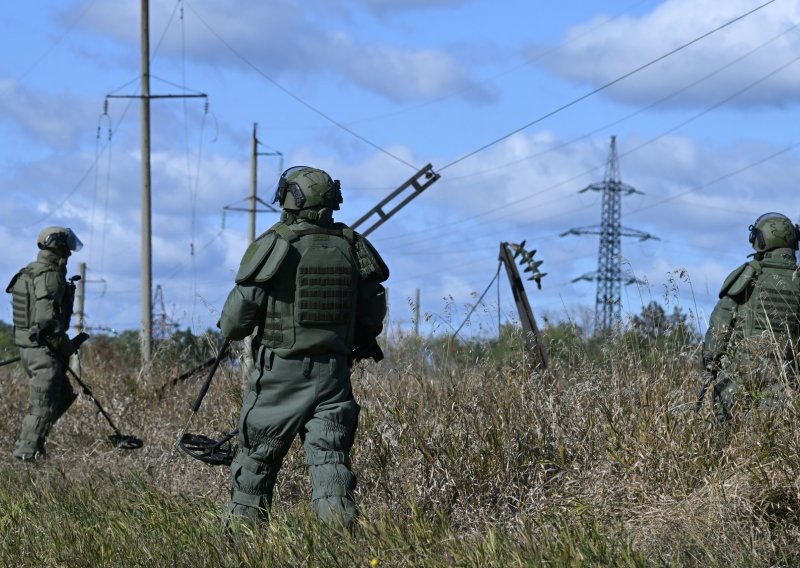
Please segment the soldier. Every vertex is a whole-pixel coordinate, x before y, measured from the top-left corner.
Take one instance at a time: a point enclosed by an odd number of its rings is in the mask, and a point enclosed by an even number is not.
[[[726,424],[738,412],[744,400],[760,400],[761,409],[773,409],[784,405],[787,398],[786,386],[795,384],[797,371],[795,359],[800,339],[800,274],[795,256],[800,236],[800,228],[784,215],[772,212],[760,216],[750,227],[749,241],[755,250],[754,259],[740,266],[726,278],[719,294],[719,300],[711,315],[702,350],[702,360],[706,372],[716,375],[714,398],[717,418]]]
[[[228,516],[252,522],[267,519],[279,467],[297,433],[303,442],[312,487],[311,502],[319,519],[326,522],[336,520],[350,527],[357,513],[353,492],[356,484],[350,457],[360,410],[351,390],[350,369],[353,357],[371,356],[376,361],[383,357],[375,339],[381,332],[386,310],[385,291],[381,283],[389,277],[389,270],[370,242],[344,224],[334,222],[332,215],[342,201],[340,182],[317,168],[298,166],[287,169],[280,178],[273,202],[280,203],[284,210],[280,221],[260,236],[246,250],[217,325],[227,339],[240,340],[257,331],[251,345],[255,369],[247,384],[239,425],[239,448],[231,466],[232,489]]]
[[[19,460],[36,460],[46,457],[45,442],[50,429],[72,404],[77,397],[66,375],[65,362],[88,335],[84,334],[72,341],[67,335],[73,308],[75,284],[66,280],[67,260],[72,252],[82,249],[82,243],[70,228],[48,227],[41,231],[37,240],[39,252],[36,260],[30,263],[14,276],[6,290],[12,297],[14,340],[20,351],[21,362],[29,378],[29,407],[23,420],[20,436],[12,455]]]

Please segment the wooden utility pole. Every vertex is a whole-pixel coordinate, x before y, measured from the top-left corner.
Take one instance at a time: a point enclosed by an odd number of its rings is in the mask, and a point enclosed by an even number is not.
[[[250,192],[249,203],[249,215],[248,238],[248,243],[254,242],[256,235],[256,211],[257,189],[257,158],[258,154],[257,127],[257,123],[253,123],[253,128],[251,148]]]
[[[152,255],[151,232],[151,169],[150,156],[151,152],[150,131],[150,84],[149,61],[149,0],[141,0],[141,82],[142,86],[141,99],[141,243],[141,326],[140,340],[141,362],[143,368],[148,367],[152,360]]]
[[[153,95],[150,90],[149,47],[149,7],[148,0],[141,0],[141,95],[106,95],[106,99],[117,98],[139,98],[141,102],[141,272],[141,321],[140,344],[142,368],[146,368],[152,362],[152,302],[152,260],[151,193],[151,132],[150,105],[152,99],[193,98],[208,98],[205,93],[185,94],[173,94]]]
[[[515,302],[520,318],[527,347],[537,355],[543,369],[547,369],[549,364],[548,354],[543,342],[521,278],[515,264],[513,256],[509,249],[509,243],[500,242],[499,259],[505,267]]]
[[[74,328],[76,335],[85,331],[85,295],[86,273],[86,262],[81,262],[78,266],[78,274],[80,278],[78,279],[76,287],[76,305],[75,316],[76,316]]]
[[[279,159],[279,168],[282,173],[283,169],[283,155],[280,151],[262,152],[258,151],[259,142],[257,136],[257,123],[254,123],[251,147],[251,160],[250,191],[248,199],[248,206],[244,208],[227,205],[223,208],[223,229],[225,225],[225,213],[228,211],[236,211],[247,212],[249,221],[248,230],[248,242],[253,242],[256,237],[256,214],[260,212],[273,212],[278,213],[281,211],[258,197],[257,190],[257,184],[258,156],[277,156]],[[258,202],[265,207],[263,209],[257,209]]]
[[[378,217],[370,226],[360,231],[363,236],[367,236],[390,218],[440,178],[440,174],[433,171],[432,164],[427,164],[377,205],[350,225],[354,230],[371,218]],[[411,193],[407,194],[402,200],[387,211],[383,210],[410,187]]]

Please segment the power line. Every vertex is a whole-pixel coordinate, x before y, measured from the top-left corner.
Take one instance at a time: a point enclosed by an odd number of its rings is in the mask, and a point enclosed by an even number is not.
[[[636,68],[551,111],[528,123],[454,160],[439,168],[439,173],[477,154],[544,120],[557,114],[598,93],[655,64],[731,25],[775,2],[777,0],[768,0],[768,1],[749,11],[734,18],[719,26]]]
[[[797,29],[800,23],[793,25],[734,59],[697,79],[647,105],[640,108],[611,122],[602,125],[586,133],[541,151],[486,169],[458,176],[450,176],[442,181],[442,184],[451,183],[460,180],[488,174],[547,154],[566,147],[625,122],[693,88],[741,62],[767,46]],[[753,86],[773,74],[773,72],[749,85]],[[722,101],[727,102],[728,98]]]
[[[484,291],[480,296],[477,301],[469,312],[466,317],[463,321],[453,333],[453,337],[457,337],[459,332],[467,322],[477,308],[482,302],[492,285],[498,277],[501,269],[502,263],[498,263],[497,269],[493,277]]]
[[[566,46],[578,40],[590,35],[597,30],[613,22],[634,8],[652,0],[638,0],[613,16],[595,25],[591,26],[558,45],[544,50],[532,56],[524,58],[524,61],[518,64],[480,80],[473,84],[415,105],[399,109],[395,111],[374,116],[348,121],[350,125],[370,122],[392,117],[435,104],[476,89],[478,85],[484,85],[494,81],[500,77],[507,75],[546,57],[562,49]]]
[[[344,131],[380,152],[409,167],[415,170],[421,169],[357,133],[310,103],[301,98],[283,86],[263,71],[237,50],[211,27],[207,22],[190,3],[184,0],[184,2],[194,13],[205,27],[226,47],[238,58],[245,64],[281,91],[310,110]]]
[[[663,199],[628,212],[626,215],[631,215],[649,209],[653,208],[693,192],[701,190],[744,172],[800,147],[800,139],[790,145],[782,148],[742,167],[717,177],[709,181],[682,192]]]
[[[73,30],[93,7],[97,0],[91,0],[89,3],[67,27],[65,31],[51,43],[45,51],[18,77],[17,81],[20,82],[24,79],[58,46]]]
[[[620,154],[621,157],[630,155],[652,144],[684,126],[696,120],[736,98],[799,61],[800,55],[763,75],[740,89],[678,123],[666,130],[638,145]],[[439,233],[446,230],[450,227],[461,224],[465,221],[473,220],[490,215],[499,211],[504,211],[515,205],[556,189],[568,183],[590,174],[602,167],[596,166],[536,192],[473,216],[444,224],[438,224],[436,227],[415,232],[413,236],[418,238],[421,233],[427,233],[428,237],[419,240],[426,240],[430,238],[430,233]],[[565,143],[559,144],[525,159],[542,155],[569,145],[587,136],[582,136]],[[768,41],[772,42],[792,29],[797,28],[800,24],[796,24],[778,36]],[[616,124],[639,113],[642,109],[634,113],[611,124]],[[660,102],[684,90],[679,89],[668,96],[658,100]],[[713,75],[730,66],[734,62],[714,71]],[[406,234],[395,237],[387,237],[398,239],[408,238]],[[505,215],[491,219],[495,221],[510,215]],[[650,108],[655,105],[648,105],[645,109]],[[709,77],[707,74],[701,81]],[[604,129],[600,128],[592,132]]]
[[[31,223],[24,225],[16,226],[19,228],[28,228],[40,224],[48,219],[60,209],[80,188],[89,176],[98,166],[99,161],[106,149],[110,149],[111,138],[109,135],[109,143],[99,152],[95,151],[95,159],[73,187],[67,194],[50,212]],[[96,0],[93,0],[81,14],[76,19],[70,26],[63,36],[57,40],[53,47],[62,41],[68,34],[79,22],[92,7]],[[153,53],[152,58],[154,60],[163,41],[167,31],[174,17],[176,10],[174,10],[162,33]],[[118,124],[122,123],[132,103],[132,98],[126,105],[119,119]],[[117,92],[134,83],[141,80],[140,78],[135,78],[109,94]],[[39,61],[33,65],[38,65]],[[40,58],[44,59],[44,55]]]
[[[616,137],[612,135],[609,155],[606,165],[606,171],[603,182],[592,184],[580,192],[591,190],[602,192],[601,216],[601,225],[571,229],[560,236],[594,234],[600,235],[597,271],[582,276],[574,280],[595,280],[597,284],[595,311],[596,325],[603,330],[612,330],[620,320],[622,279],[621,236],[631,236],[644,240],[656,238],[649,234],[633,229],[622,227],[620,222],[622,205],[622,196],[641,192],[622,182],[616,146]],[[630,279],[625,283],[635,283],[636,279]]]
[[[706,188],[747,171],[800,147],[800,140],[767,155],[755,161],[703,183],[690,188],[682,192],[627,212],[625,215],[632,215],[648,209],[651,209],[689,194]],[[566,215],[574,212],[574,208],[569,211],[551,216],[550,218],[562,217]],[[740,213],[746,213],[743,211],[718,208],[709,206],[709,208]],[[559,182],[558,186],[563,185],[574,180],[580,176],[573,176],[571,179]],[[424,239],[420,239],[413,242],[431,242],[430,237]],[[463,224],[462,220],[451,224]],[[387,251],[393,254],[403,254],[398,252]],[[593,206],[592,204],[582,208],[587,208]],[[505,206],[492,211],[506,208]],[[630,154],[630,151],[620,155]],[[475,235],[474,229],[470,234]],[[415,236],[419,233],[415,231]],[[600,168],[592,168],[595,170]]]

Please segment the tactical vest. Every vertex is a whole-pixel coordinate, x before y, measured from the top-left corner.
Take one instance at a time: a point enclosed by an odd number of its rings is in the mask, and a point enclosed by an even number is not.
[[[794,264],[778,259],[767,258],[749,263],[755,270],[750,283],[744,293],[744,300],[737,310],[734,333],[737,338],[760,338],[775,340],[784,357],[792,358],[792,345],[800,341],[800,281]]]
[[[69,327],[74,299],[74,287],[66,282],[64,273],[58,266],[37,260],[29,264],[17,273],[6,288],[6,292],[12,294],[12,309],[15,343],[21,347],[33,347],[39,345],[30,339],[30,335],[37,323],[41,324],[44,315],[37,312],[37,300],[48,299],[52,306],[52,317],[56,322],[56,332],[61,333],[66,332]]]
[[[35,320],[33,311],[35,307],[35,298],[33,280],[30,269],[26,266],[14,276],[5,291],[12,294],[12,314],[14,327],[27,330],[32,326]]]
[[[275,274],[270,278],[268,300],[259,334],[261,343],[283,356],[299,352],[310,354],[336,353],[346,355],[352,350],[356,315],[356,302],[360,280],[359,257],[353,245],[353,232],[341,226],[324,227],[277,224],[273,229],[279,237],[290,243],[290,248]]]

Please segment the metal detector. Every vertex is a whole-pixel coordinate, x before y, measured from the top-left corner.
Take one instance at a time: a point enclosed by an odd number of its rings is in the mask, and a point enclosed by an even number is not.
[[[710,386],[716,381],[717,375],[717,371],[718,370],[714,369],[707,372],[704,380],[699,391],[697,399],[695,405],[695,412],[699,412],[702,406],[705,397]]]
[[[183,373],[177,377],[163,384],[158,393],[158,399],[162,401],[165,390],[169,386],[174,386],[183,381],[191,377],[200,371],[208,368],[214,364],[215,358],[212,357],[191,369]]]
[[[207,393],[214,375],[221,361],[225,356],[230,342],[230,338],[225,338],[217,356],[214,361],[195,401],[189,418],[186,423],[177,442],[178,447],[189,456],[210,465],[222,465],[229,466],[233,460],[234,450],[230,442],[238,433],[238,429],[224,435],[222,439],[216,440],[204,435],[187,433],[188,428],[194,416],[198,411],[204,398]]]
[[[21,360],[21,356],[19,356],[0,362],[0,367],[15,363]]]
[[[60,361],[82,389],[83,393],[91,399],[114,431],[114,434],[109,435],[108,438],[115,447],[127,450],[138,449],[143,446],[143,441],[139,438],[135,436],[122,434],[113,422],[108,414],[95,397],[89,388],[71,368],[48,346],[51,353]]]

